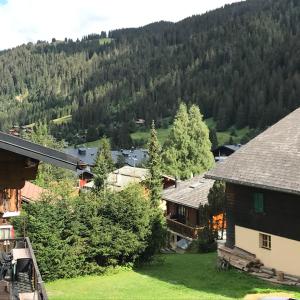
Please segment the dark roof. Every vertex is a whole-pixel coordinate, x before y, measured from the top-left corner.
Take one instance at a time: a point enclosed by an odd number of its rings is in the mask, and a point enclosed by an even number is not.
[[[214,149],[213,148],[213,153],[216,154],[220,153],[218,152],[226,151],[226,150],[230,152],[231,153],[233,153],[241,148],[242,145],[240,144],[236,144],[238,145],[223,145],[218,147]]]
[[[174,186],[164,190],[162,196],[163,200],[172,202],[186,206],[198,209],[200,205],[204,205],[208,203],[208,195],[210,190],[214,183],[214,180],[206,179],[201,175],[188,180],[179,183],[177,187]]]
[[[72,170],[76,171],[76,169],[85,167],[85,165],[79,160],[74,157],[53,149],[45,147],[17,137],[7,134],[0,132],[0,148],[29,158],[48,163],[64,168]]]
[[[217,164],[215,168],[206,174],[207,178],[224,180],[228,182],[289,193],[300,194],[300,108],[299,108],[262,133],[242,147],[224,161]]]
[[[129,150],[123,149],[125,150],[117,151],[112,151],[112,156],[114,163],[117,163],[118,159],[118,156],[124,156],[125,161],[125,165],[126,164],[130,166],[137,166],[144,162],[145,161],[147,161],[149,157],[148,153],[146,149],[133,149]]]
[[[148,160],[148,153],[146,149],[124,149],[120,150],[112,150],[111,152],[112,158],[114,163],[117,163],[118,159],[118,156],[123,156],[125,161],[125,164],[131,166],[137,166],[139,165],[146,160]],[[96,161],[97,155],[99,148],[95,147],[89,148],[84,147],[78,148],[69,147],[71,148],[64,149],[66,153],[76,157],[90,166],[94,166]]]
[[[88,148],[84,147],[78,148],[75,148],[71,147],[64,150],[68,154],[78,158],[79,159],[85,163],[90,166],[94,166],[95,165],[95,161],[97,157],[98,149],[100,149],[96,147]]]

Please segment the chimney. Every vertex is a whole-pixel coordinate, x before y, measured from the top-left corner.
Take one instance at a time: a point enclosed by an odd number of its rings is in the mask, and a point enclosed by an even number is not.
[[[175,188],[178,188],[180,186],[181,182],[181,180],[176,177],[175,180]]]

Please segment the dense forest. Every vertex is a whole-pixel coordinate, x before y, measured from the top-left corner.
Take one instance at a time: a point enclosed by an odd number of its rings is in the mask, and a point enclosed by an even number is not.
[[[126,143],[127,134],[134,129],[136,119],[143,118],[149,127],[153,118],[158,127],[168,124],[178,108],[181,101],[191,104],[197,104],[206,118],[213,117],[217,123],[217,130],[224,130],[235,124],[237,129],[248,125],[251,128],[262,129],[276,121],[300,105],[300,0],[249,0],[245,2],[232,4],[205,14],[193,16],[176,23],[166,22],[153,23],[143,27],[117,30],[106,33],[92,34],[76,41],[67,38],[63,41],[52,40],[52,42],[39,41],[35,44],[31,43],[0,52],[0,128],[5,131],[14,124],[29,124],[39,120],[49,122],[54,119],[69,115],[73,115],[69,123],[51,125],[52,133],[57,137],[61,137],[73,142],[87,135],[91,139],[106,135],[118,140],[121,145]]]

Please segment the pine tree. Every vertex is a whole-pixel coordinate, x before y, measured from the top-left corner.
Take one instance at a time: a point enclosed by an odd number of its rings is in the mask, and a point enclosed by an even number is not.
[[[210,169],[214,164],[214,159],[213,155],[211,151],[211,143],[209,137],[209,130],[207,126],[203,120],[203,117],[198,106],[192,105],[189,111],[189,130],[188,132],[190,136],[189,153],[189,170],[194,174],[200,174]]]
[[[212,150],[216,149],[218,146],[218,140],[215,128],[211,128],[209,132],[209,137],[212,145],[211,149],[212,147]]]
[[[110,145],[109,141],[107,138],[103,138],[100,142],[100,148],[98,156],[96,160],[95,167],[93,168],[94,178],[95,189],[98,190],[102,190],[105,188],[106,182],[108,175],[113,169],[113,161],[111,156]]]
[[[153,207],[159,207],[161,199],[162,185],[162,179],[161,175],[162,171],[161,163],[161,147],[157,138],[157,134],[154,121],[152,123],[150,140],[148,145],[149,157],[149,161],[148,165],[150,174],[148,187],[150,191],[150,200]]]
[[[149,198],[151,206],[151,214],[150,218],[151,222],[151,234],[148,238],[148,245],[142,257],[142,260],[148,260],[152,258],[154,254],[158,252],[165,244],[166,232],[166,221],[164,216],[163,211],[160,206],[161,202],[162,184],[162,178],[161,155],[161,148],[158,140],[154,121],[152,121],[151,133],[150,140],[148,144],[149,158],[148,166],[149,170],[148,186],[149,192]]]
[[[189,118],[187,110],[187,106],[183,103],[181,103],[175,117],[173,125],[167,140],[165,143],[162,156],[163,158],[163,166],[166,173],[178,177],[186,177],[185,171],[186,165],[188,161],[188,157],[189,133],[188,135]]]
[[[214,162],[213,154],[211,152],[211,143],[209,139],[209,131],[206,125],[202,119],[202,116],[199,109],[196,105],[192,105],[188,112],[185,104],[181,104],[175,118],[174,123],[164,148],[163,156],[163,164],[165,172],[171,175],[184,179],[188,179],[191,175],[200,174],[208,170],[213,166]]]

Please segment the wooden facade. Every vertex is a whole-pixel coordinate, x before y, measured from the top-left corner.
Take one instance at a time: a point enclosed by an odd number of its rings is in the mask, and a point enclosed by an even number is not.
[[[294,240],[300,241],[300,196],[298,195],[290,194],[240,185],[227,184],[226,192],[227,196],[227,246],[232,248],[235,244],[235,225],[259,231]],[[263,195],[263,212],[255,212],[254,196],[257,192]]]

